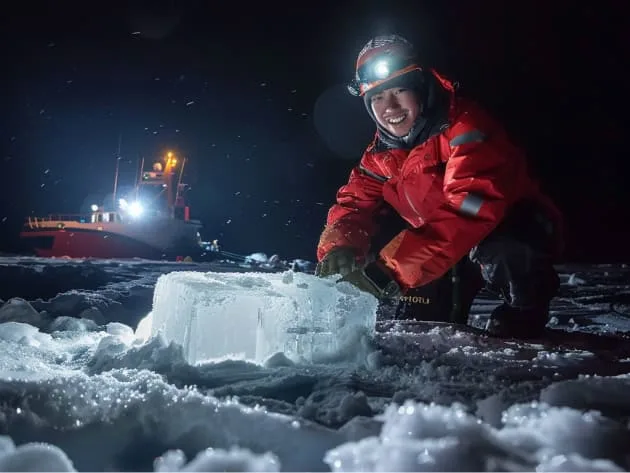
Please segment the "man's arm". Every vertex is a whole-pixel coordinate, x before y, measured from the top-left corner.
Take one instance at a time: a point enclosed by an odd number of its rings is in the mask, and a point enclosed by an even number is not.
[[[357,257],[363,257],[367,253],[376,226],[374,218],[383,206],[382,187],[387,177],[380,175],[375,167],[373,157],[367,152],[363,157],[360,164],[352,169],[347,183],[338,190],[335,203],[329,210],[326,225],[321,235],[317,249],[317,257],[319,262],[329,252],[334,248],[347,247],[354,249]]]

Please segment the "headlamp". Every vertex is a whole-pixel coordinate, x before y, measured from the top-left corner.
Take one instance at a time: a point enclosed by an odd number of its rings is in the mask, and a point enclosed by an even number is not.
[[[347,86],[350,93],[356,96],[361,96],[371,89],[380,85],[388,80],[414,70],[422,70],[413,57],[406,57],[396,56],[387,52],[378,55],[368,60],[357,68],[355,77]]]
[[[390,68],[387,60],[380,60],[372,66],[373,70],[373,75],[378,78],[383,79],[390,75]]]

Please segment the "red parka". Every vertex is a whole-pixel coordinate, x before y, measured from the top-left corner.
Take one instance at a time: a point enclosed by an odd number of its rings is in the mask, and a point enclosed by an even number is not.
[[[320,262],[330,250],[339,247],[350,247],[356,250],[358,259],[366,256],[372,235],[377,231],[375,217],[382,211],[384,203],[388,203],[410,225],[381,250],[379,257],[391,271],[403,290],[424,285],[442,276],[497,226],[512,203],[525,198],[539,201],[550,219],[560,226],[559,212],[530,176],[524,153],[512,143],[501,126],[473,102],[455,96],[452,83],[434,73],[439,82],[451,95],[447,125],[437,134],[411,149],[376,150],[376,139],[365,151],[358,165],[352,169],[348,182],[338,190],[336,202],[329,211],[326,224],[317,248],[317,257]]]

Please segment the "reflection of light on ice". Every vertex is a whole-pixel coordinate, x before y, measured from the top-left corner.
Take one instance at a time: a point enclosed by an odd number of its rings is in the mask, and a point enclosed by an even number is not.
[[[153,313],[149,312],[139,323],[136,329],[135,334],[136,338],[141,341],[147,341],[151,337],[152,331]]]
[[[283,352],[292,360],[313,361],[314,354],[335,352],[344,335],[361,328],[373,331],[375,326],[377,302],[375,298],[346,283],[338,284],[335,278],[325,279],[306,274],[289,271],[282,273],[220,273],[178,272],[161,275],[155,287],[150,332],[152,336],[160,331],[167,341],[181,344],[187,361],[191,364],[228,357],[263,362],[275,353]],[[142,327],[142,337],[147,329]]]

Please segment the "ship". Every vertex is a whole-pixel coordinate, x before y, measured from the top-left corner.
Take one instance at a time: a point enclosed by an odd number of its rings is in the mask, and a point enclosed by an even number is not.
[[[144,170],[146,160],[142,159],[138,169],[136,181],[128,194],[118,199],[117,192],[120,157],[117,157],[112,204],[108,206],[92,204],[88,213],[66,215],[28,216],[20,233],[20,240],[23,248],[40,257],[96,258],[103,259],[124,259],[137,258],[155,260],[174,260],[194,257],[202,252],[203,244],[200,235],[201,221],[190,218],[190,208],[186,201],[186,192],[190,187],[182,181],[187,158],[179,158],[172,152],[167,152],[165,157],[154,162],[149,170]]]

